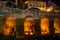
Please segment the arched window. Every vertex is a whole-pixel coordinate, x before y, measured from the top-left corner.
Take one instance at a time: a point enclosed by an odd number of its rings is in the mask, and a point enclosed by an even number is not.
[[[44,35],[49,34],[49,20],[46,18],[42,18],[41,21],[41,34]]]
[[[58,18],[57,17],[54,21],[54,23],[55,33],[60,33],[60,19]]]
[[[13,14],[9,14],[11,15],[8,15],[4,18],[6,19],[3,27],[4,35],[14,35],[14,33],[16,30],[16,19]]]
[[[24,24],[24,34],[27,35],[33,35],[34,33],[34,28],[33,23],[34,25],[34,19],[31,17],[27,17],[26,19],[25,17]]]

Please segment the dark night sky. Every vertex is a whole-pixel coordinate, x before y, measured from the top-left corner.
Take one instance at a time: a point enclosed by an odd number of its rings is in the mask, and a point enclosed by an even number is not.
[[[60,6],[60,0],[51,0],[51,1],[59,6]],[[44,1],[48,2],[48,0],[41,0]],[[25,1],[27,0],[23,0],[21,1]],[[11,0],[13,1],[15,0]]]
[[[52,2],[60,6],[60,0],[51,0]],[[48,2],[48,0],[41,0],[44,1]],[[14,2],[16,0],[9,0]],[[21,1],[25,1],[27,0],[23,0]],[[6,0],[2,0],[4,1]]]
[[[51,0],[51,1],[59,6],[60,6],[60,0]]]
[[[51,1],[57,5],[60,6],[60,0],[50,0]],[[48,2],[49,0],[42,0]]]

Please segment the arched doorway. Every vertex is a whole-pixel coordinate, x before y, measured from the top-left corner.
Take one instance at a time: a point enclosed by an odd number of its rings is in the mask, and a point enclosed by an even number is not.
[[[3,31],[4,33],[2,34],[7,35],[14,35],[14,33],[16,30],[16,19],[14,15],[12,14],[10,14],[6,16],[5,19],[4,26],[3,27]]]
[[[55,18],[54,23],[55,34],[56,33],[60,33],[60,18]]]
[[[49,34],[49,19],[47,18],[43,18],[42,17],[40,26],[41,30],[41,34],[44,35]]]
[[[34,18],[31,16],[27,16],[24,21],[24,34],[27,35],[34,35],[35,31],[34,30],[34,25],[33,27],[34,23]]]

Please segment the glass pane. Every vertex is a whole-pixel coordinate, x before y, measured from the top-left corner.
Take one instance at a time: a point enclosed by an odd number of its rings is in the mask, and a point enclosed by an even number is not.
[[[44,35],[49,34],[49,20],[46,18],[42,18],[41,21],[41,34]]]
[[[33,35],[34,33],[34,25],[33,27],[34,21],[32,17],[29,17],[25,19],[24,24],[24,34],[27,35]]]
[[[60,19],[58,18],[57,17],[54,21],[54,23],[55,33],[60,33]]]
[[[16,30],[16,19],[13,14],[9,14],[11,15],[7,15],[6,18],[5,22],[3,27],[4,35],[14,35],[14,33]]]

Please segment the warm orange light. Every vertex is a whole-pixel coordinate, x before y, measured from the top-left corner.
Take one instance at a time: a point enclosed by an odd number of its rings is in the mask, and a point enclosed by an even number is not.
[[[25,4],[28,4],[29,2],[30,1],[26,1]]]
[[[49,8],[48,7],[46,11],[49,12],[53,11],[53,7],[51,5]]]
[[[33,35],[33,32],[30,32],[30,35]]]
[[[25,35],[29,35],[28,32],[25,32]]]
[[[42,8],[44,7],[38,9],[42,10],[40,11],[46,11],[46,8]]]
[[[33,25],[33,21],[25,20],[24,23],[24,34],[27,35],[33,35],[34,34],[34,30],[32,29],[34,29],[32,25]],[[27,33],[26,34],[26,32],[27,32]]]
[[[43,34],[44,35],[49,33],[49,20],[46,18],[42,18],[41,21],[41,34]]]
[[[57,17],[54,21],[54,23],[55,33],[60,33],[60,19],[58,18]]]
[[[4,30],[4,35],[9,35],[10,33],[10,28],[7,29],[7,28],[2,29]]]
[[[13,15],[9,15],[6,19],[5,23],[4,24],[4,35],[8,35],[11,34],[12,30],[12,27],[13,29],[14,27],[16,31],[16,27],[15,27],[16,23],[15,24],[16,19]],[[13,33],[12,32],[12,34],[13,34]]]

